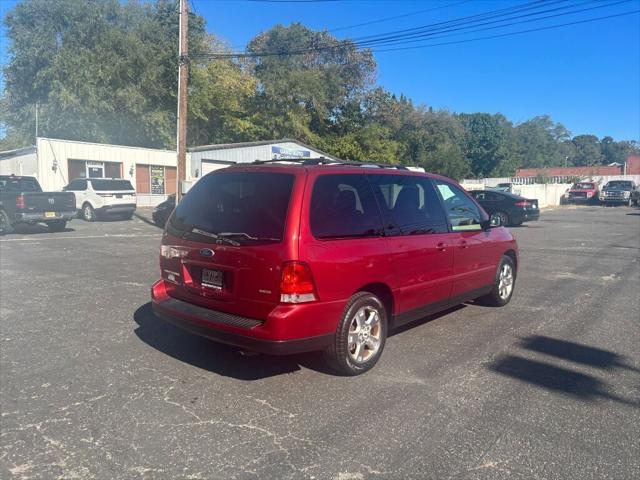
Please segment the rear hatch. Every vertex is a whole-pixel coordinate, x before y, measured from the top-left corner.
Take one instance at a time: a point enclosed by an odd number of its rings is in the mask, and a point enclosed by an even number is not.
[[[187,302],[225,312],[256,319],[264,319],[278,303],[282,263],[296,256],[297,246],[294,218],[288,221],[291,199],[297,174],[281,171],[234,169],[207,175],[197,182],[176,208],[167,223],[161,249],[161,273],[163,278],[174,284],[171,295]]]
[[[130,181],[126,180],[92,179],[90,180],[94,191],[104,199],[105,205],[119,205],[136,204],[136,195],[135,190]]]

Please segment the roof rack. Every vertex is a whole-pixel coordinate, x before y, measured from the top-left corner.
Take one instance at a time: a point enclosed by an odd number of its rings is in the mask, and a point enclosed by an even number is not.
[[[402,165],[387,164],[372,162],[346,161],[340,160],[336,160],[324,157],[319,157],[315,158],[307,158],[301,159],[297,158],[291,159],[282,159],[256,160],[252,163],[256,165],[272,163],[295,163],[304,166],[327,165],[354,166],[368,168],[389,168],[401,170],[410,170],[406,166]]]

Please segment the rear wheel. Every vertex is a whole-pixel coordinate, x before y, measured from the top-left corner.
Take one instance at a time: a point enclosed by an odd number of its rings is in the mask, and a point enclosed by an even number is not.
[[[368,292],[360,292],[353,296],[347,304],[338,326],[333,343],[325,352],[325,357],[330,366],[336,371],[344,375],[353,376],[366,372],[374,366],[380,358],[385,344],[387,332],[387,313],[381,301],[374,295]]]
[[[66,220],[56,220],[58,221],[53,221],[47,222],[47,224],[49,228],[52,232],[60,232],[65,230],[67,222]]]
[[[509,224],[509,218],[507,214],[503,212],[499,211],[492,214],[491,215],[491,219],[498,218],[500,221],[500,225],[503,226],[508,226]]]
[[[4,235],[7,234],[12,233],[13,229],[9,218],[5,211],[1,210],[0,211],[0,235]]]
[[[515,265],[513,259],[507,255],[503,255],[497,270],[492,291],[487,295],[481,298],[480,301],[485,305],[498,307],[506,305],[510,300],[514,290],[516,275]]]
[[[95,211],[92,206],[88,203],[85,203],[82,208],[82,217],[85,221],[92,222],[96,220],[96,215]]]

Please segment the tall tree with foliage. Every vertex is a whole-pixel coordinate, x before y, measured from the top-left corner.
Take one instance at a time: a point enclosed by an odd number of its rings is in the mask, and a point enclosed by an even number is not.
[[[297,22],[287,27],[278,25],[254,38],[247,47],[249,53],[267,55],[255,58],[253,68],[258,84],[255,108],[266,131],[274,138],[292,136],[308,141],[317,141],[319,135],[326,134],[336,115],[354,99],[361,95],[372,81],[375,65],[371,51],[358,49],[351,41],[338,40],[325,31],[319,32],[311,30]],[[295,55],[285,54],[292,51],[301,52]]]
[[[25,0],[6,15],[5,22],[11,43],[9,63],[4,70],[5,80],[3,123],[10,125],[17,135],[25,139],[33,138],[34,105],[39,105],[41,135],[70,139],[158,147],[174,144],[176,116],[178,12],[173,1],[159,0],[155,3],[121,2],[114,0]],[[194,53],[207,47],[203,19],[194,16],[190,23],[190,42]]]

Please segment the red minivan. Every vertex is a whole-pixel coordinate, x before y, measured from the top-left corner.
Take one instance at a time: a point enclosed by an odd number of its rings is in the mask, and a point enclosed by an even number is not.
[[[469,194],[451,179],[389,166],[309,160],[302,162],[261,162],[218,170],[198,180],[167,221],[160,252],[161,279],[152,286],[153,309],[158,316],[189,331],[248,350],[276,355],[322,350],[336,371],[352,376],[370,369],[380,358],[389,329],[475,298],[497,307],[508,303],[513,292],[518,262],[518,249],[514,238],[506,228],[491,224],[488,216]]]

